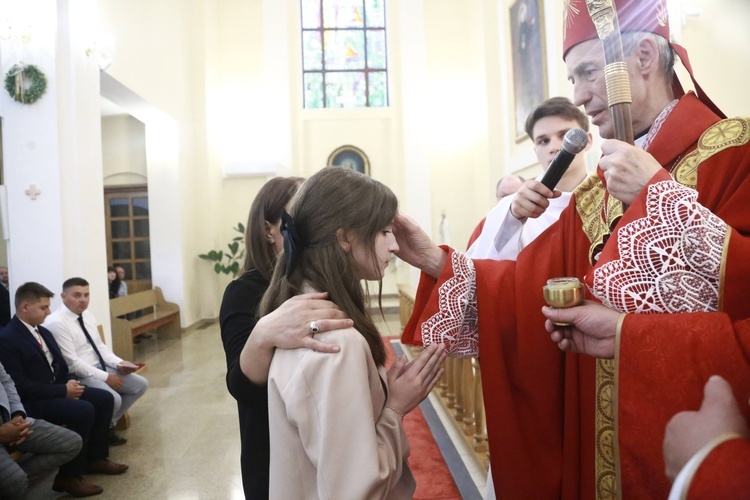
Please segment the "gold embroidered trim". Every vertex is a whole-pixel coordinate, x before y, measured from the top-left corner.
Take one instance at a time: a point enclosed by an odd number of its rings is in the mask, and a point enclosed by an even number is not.
[[[622,486],[621,463],[619,449],[619,369],[620,349],[623,325],[628,314],[623,313],[619,316],[616,328],[614,360],[614,377],[613,400],[614,436],[615,473],[616,483],[616,498],[620,499],[623,498],[622,493]]]
[[[614,422],[615,410],[615,391],[614,366],[613,360],[597,359],[596,366],[596,402],[595,425],[596,432],[595,441],[596,448],[595,453],[596,497],[601,500],[613,500],[618,498],[618,484],[615,463],[617,452],[617,439]]]
[[[613,406],[616,402],[613,398],[616,389],[614,381],[614,364],[612,360],[597,359],[596,365],[595,452],[596,499],[612,500],[618,498],[618,482],[616,474],[617,446],[614,419],[615,414]],[[622,204],[614,198],[606,196],[606,191],[603,184],[597,175],[592,175],[582,182],[574,191],[577,211],[582,222],[582,229],[591,243],[589,251],[589,261],[593,263],[595,255],[603,246],[606,237],[610,232],[611,223],[622,214]]]
[[[750,142],[750,118],[728,118],[715,124],[704,132],[698,142],[697,149],[684,157],[674,168],[672,172],[673,178],[679,183],[695,189],[697,185],[697,171],[700,164],[715,154],[731,147],[741,146]],[[727,253],[732,231],[729,227],[724,244],[720,273],[718,310],[723,311],[723,303]]]
[[[730,118],[721,121],[708,128],[699,139],[697,149],[685,156],[672,170],[673,179],[686,186],[693,188],[697,187],[697,171],[700,164],[713,155],[731,147],[744,145],[750,141],[750,124],[747,118]]]
[[[590,176],[575,188],[573,192],[576,200],[576,208],[582,223],[582,229],[592,244],[589,251],[589,261],[593,263],[593,255],[594,249],[603,243],[605,234],[608,234],[608,228],[603,227],[602,222],[601,215],[604,204],[606,191],[600,179],[595,175]]]
[[[582,229],[591,243],[589,251],[589,260],[593,265],[597,253],[599,253],[616,222],[623,215],[623,205],[619,200],[606,194],[606,189],[596,174],[590,176],[575,188],[573,192],[576,200],[576,208],[582,223]]]
[[[611,196],[607,196],[607,207],[606,214],[607,218],[606,223],[610,231],[621,217],[624,213],[624,207],[621,201]]]

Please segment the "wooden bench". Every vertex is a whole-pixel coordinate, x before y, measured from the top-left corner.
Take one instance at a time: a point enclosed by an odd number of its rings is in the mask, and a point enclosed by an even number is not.
[[[171,338],[179,338],[182,332],[179,315],[179,307],[176,303],[166,302],[160,288],[156,287],[152,289],[134,293],[126,296],[110,299],[110,309],[112,333],[112,347],[115,354],[124,359],[133,361],[133,338],[156,329],[158,334]]]

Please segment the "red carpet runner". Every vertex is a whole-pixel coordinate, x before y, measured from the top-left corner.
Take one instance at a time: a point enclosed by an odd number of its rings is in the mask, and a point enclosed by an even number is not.
[[[425,419],[420,409],[417,407],[404,418],[404,428],[410,443],[411,453],[409,461],[417,485],[414,497],[415,500],[460,500],[461,496]],[[388,367],[395,359],[395,355],[389,338],[384,338],[388,357],[386,364]]]

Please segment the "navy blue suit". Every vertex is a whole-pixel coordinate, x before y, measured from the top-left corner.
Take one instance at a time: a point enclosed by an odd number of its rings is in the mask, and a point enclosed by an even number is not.
[[[36,327],[53,357],[52,369],[36,339],[15,315],[10,322],[0,333],[0,361],[12,378],[28,416],[43,419],[59,425],[64,425],[81,436],[83,443],[81,453],[73,460],[60,468],[60,476],[78,476],[84,473],[88,462],[107,458],[109,423],[113,415],[114,399],[108,391],[87,387],[79,399],[67,398],[67,381],[76,377],[71,375],[58,345],[51,333],[41,325]]]

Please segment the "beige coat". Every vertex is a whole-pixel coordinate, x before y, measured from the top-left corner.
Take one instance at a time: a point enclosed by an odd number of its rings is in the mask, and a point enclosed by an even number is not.
[[[341,346],[340,352],[332,354],[319,353],[308,349],[277,350],[271,365],[268,384],[271,457],[270,472],[270,499],[396,499],[411,498],[416,485],[407,463],[409,448],[399,415],[385,408],[387,380],[385,370],[375,365],[367,342],[357,330],[350,328],[321,334],[319,339]]]

